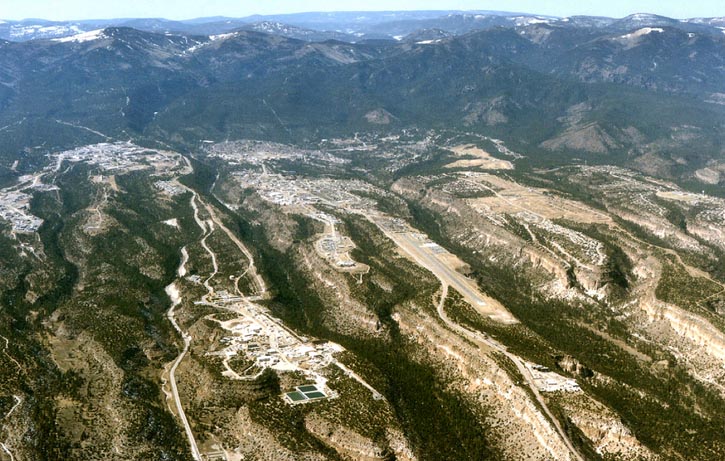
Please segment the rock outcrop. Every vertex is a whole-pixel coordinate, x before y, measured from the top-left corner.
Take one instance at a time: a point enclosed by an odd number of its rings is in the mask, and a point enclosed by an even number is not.
[[[368,438],[363,436],[349,428],[332,422],[314,413],[310,413],[305,419],[305,428],[319,439],[345,457],[359,461],[381,461],[393,459],[394,455],[390,452],[388,448],[378,445]]]

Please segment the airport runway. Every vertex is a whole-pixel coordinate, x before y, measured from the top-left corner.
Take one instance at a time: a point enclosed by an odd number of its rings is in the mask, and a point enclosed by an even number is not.
[[[448,266],[431,248],[423,247],[424,242],[416,238],[412,232],[396,233],[384,231],[396,244],[413,258],[418,264],[432,272],[436,277],[459,292],[477,311],[493,320],[505,323],[518,323],[514,316],[499,303],[483,295],[476,287],[475,282]]]

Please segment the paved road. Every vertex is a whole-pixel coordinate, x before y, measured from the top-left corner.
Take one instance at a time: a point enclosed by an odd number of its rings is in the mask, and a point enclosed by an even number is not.
[[[373,219],[371,219],[380,229],[387,236],[414,259],[418,264],[432,272],[441,282],[443,290],[437,309],[438,314],[441,319],[450,329],[472,341],[480,347],[491,348],[502,353],[513,362],[546,415],[548,417],[571,454],[578,461],[584,461],[563,429],[548,407],[540,393],[530,372],[519,357],[511,353],[500,343],[478,332],[469,330],[454,322],[445,313],[444,306],[450,284],[460,292],[473,307],[493,319],[509,323],[514,323],[518,321],[502,306],[495,306],[474,288],[466,277],[450,268],[427,248],[423,248],[420,241],[413,237],[412,233],[396,233],[387,231]]]
[[[519,357],[511,353],[500,343],[478,332],[473,331],[461,326],[450,319],[445,312],[444,308],[445,300],[448,294],[448,285],[443,281],[441,299],[437,307],[438,314],[442,321],[452,330],[476,344],[480,347],[491,348],[505,355],[516,367],[542,409],[553,425],[558,434],[573,456],[579,461],[585,461],[573,445],[568,436],[550,410],[540,393],[532,375]]]
[[[369,384],[361,377],[346,366],[335,359],[332,363],[342,370],[346,375],[354,379],[369,390],[370,390],[375,400],[379,400],[384,399],[384,396]]]
[[[0,335],[0,339],[2,339],[5,344],[4,347],[3,352],[18,368],[22,372],[23,370],[21,366],[7,351],[9,345],[9,341],[5,336]],[[2,419],[6,419],[10,417],[16,409],[20,406],[23,401],[22,397],[15,395],[13,396],[16,401],[16,403]],[[9,456],[11,461],[15,460],[14,456],[9,447],[4,443],[0,443],[0,448]]]

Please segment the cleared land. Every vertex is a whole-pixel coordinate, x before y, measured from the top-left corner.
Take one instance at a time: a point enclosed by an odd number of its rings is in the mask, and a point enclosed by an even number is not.
[[[447,165],[446,168],[470,168],[475,167],[483,169],[498,170],[508,170],[513,169],[512,163],[506,160],[498,159],[492,156],[487,152],[473,145],[460,145],[448,149],[458,157],[464,157]]]
[[[513,213],[519,211],[528,211],[548,219],[565,219],[585,223],[608,223],[612,221],[610,217],[585,205],[552,194],[542,189],[526,187],[511,181],[486,173],[469,173],[465,175],[468,180],[491,191],[494,195],[490,197],[475,198],[466,200],[472,207],[482,212],[495,213]]]

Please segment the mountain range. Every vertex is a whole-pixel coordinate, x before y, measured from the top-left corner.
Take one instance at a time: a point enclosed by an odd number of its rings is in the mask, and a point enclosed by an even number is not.
[[[688,32],[718,34],[725,32],[725,18],[693,18],[680,20],[651,14],[635,14],[619,19],[603,17],[577,16],[563,18],[541,15],[491,11],[452,11],[335,12],[329,13],[304,13],[273,15],[255,15],[241,18],[219,17],[209,17],[186,20],[170,20],[159,18],[130,18],[95,20],[53,21],[40,19],[0,20],[0,39],[18,41],[68,37],[80,33],[108,27],[128,27],[150,32],[196,35],[215,35],[242,29],[251,29],[297,38],[298,30],[303,29],[320,35],[308,33],[305,39],[316,41],[337,33],[337,39],[354,42],[372,38],[398,39],[422,29],[440,29],[455,35],[498,27],[519,27],[534,24],[550,24],[554,26],[589,27],[610,32],[627,31],[642,26],[666,26],[680,29]]]
[[[659,176],[691,179],[701,168],[723,169],[725,118],[725,37],[722,19],[677,20],[651,15],[634,15],[621,19],[585,17],[553,18],[527,15],[414,13],[340,14],[309,14],[235,20],[223,18],[177,22],[157,20],[123,20],[116,26],[80,32],[92,23],[62,24],[77,33],[69,36],[0,43],[0,126],[4,132],[0,147],[6,157],[24,149],[31,155],[49,148],[106,138],[153,139],[190,148],[203,139],[221,140],[231,137],[252,137],[285,141],[323,138],[337,133],[405,128],[454,128],[497,136],[532,154],[532,163],[552,163],[559,159],[586,158],[590,161],[622,163]]]

